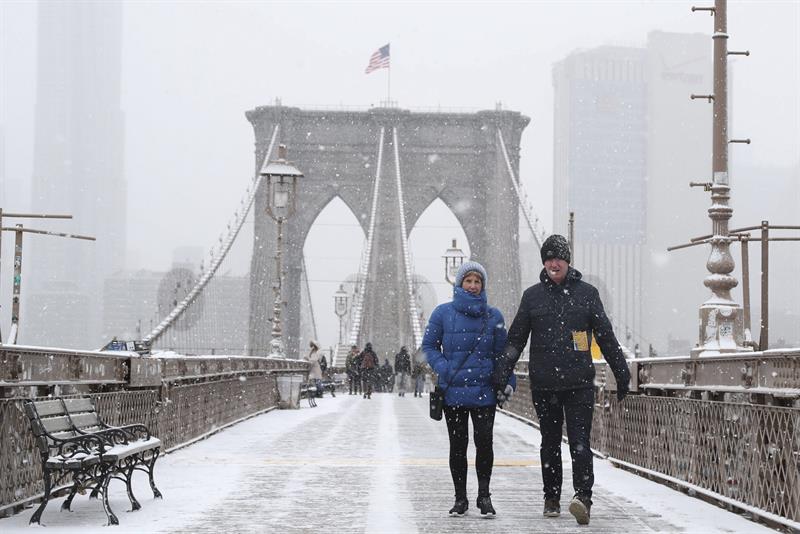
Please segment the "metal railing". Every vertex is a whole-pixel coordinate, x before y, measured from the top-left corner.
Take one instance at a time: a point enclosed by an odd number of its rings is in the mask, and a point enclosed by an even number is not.
[[[162,441],[165,453],[184,446],[241,420],[277,407],[277,376],[283,373],[307,374],[308,363],[304,361],[248,357],[142,357],[136,354],[69,351],[53,351],[45,348],[0,346],[0,395],[8,398],[0,398],[0,515],[11,514],[43,495],[41,463],[28,420],[22,408],[23,398],[44,398],[51,395],[69,396],[81,392],[95,398],[99,414],[111,425],[143,423]],[[57,487],[68,483],[67,478],[55,482]],[[111,392],[95,392],[109,387],[118,389]]]
[[[800,364],[800,349],[717,358],[706,362],[688,357],[641,359],[628,362],[633,374],[632,391],[642,393],[629,395],[622,404],[616,400],[614,379],[603,361],[596,363],[595,404],[591,438],[594,451],[614,463],[639,474],[746,512],[771,524],[798,530],[800,526]],[[505,409],[537,426],[538,422],[531,400],[526,363],[517,367],[518,392]],[[756,369],[751,368],[749,359],[760,364]]]

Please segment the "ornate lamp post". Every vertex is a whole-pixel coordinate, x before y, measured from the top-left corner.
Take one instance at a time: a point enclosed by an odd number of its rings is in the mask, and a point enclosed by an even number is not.
[[[343,288],[343,284],[340,284],[339,288],[334,294],[335,313],[339,318],[339,345],[343,344],[343,319],[347,312],[348,306],[348,295]]]
[[[708,210],[708,215],[712,222],[711,252],[706,264],[709,273],[703,284],[711,290],[711,297],[700,306],[699,344],[691,352],[693,357],[705,354],[710,355],[748,350],[744,345],[743,311],[741,306],[732,299],[731,290],[738,285],[737,279],[731,275],[735,263],[730,252],[730,238],[728,222],[734,210],[729,206],[730,190],[728,159],[728,144],[734,142],[750,142],[745,140],[728,139],[728,80],[727,63],[729,54],[745,54],[727,51],[727,0],[716,0],[713,8],[692,8],[692,11],[711,11],[714,16],[713,52],[714,58],[714,91],[712,95],[691,95],[692,99],[701,98],[713,103],[713,127],[712,182],[706,185],[711,192],[712,205]]]
[[[445,279],[450,285],[454,284],[456,275],[458,270],[465,260],[466,256],[462,250],[457,247],[456,239],[452,238],[452,247],[448,249],[442,257],[445,259]]]
[[[302,173],[286,160],[287,154],[285,145],[278,145],[278,160],[266,162],[259,173],[266,181],[267,200],[266,209],[267,213],[277,224],[276,271],[276,280],[273,286],[275,295],[272,324],[272,339],[270,343],[270,357],[285,357],[282,339],[282,333],[280,320],[282,304],[282,245],[283,237],[282,230],[283,224],[295,211],[296,188],[298,179],[303,177]]]

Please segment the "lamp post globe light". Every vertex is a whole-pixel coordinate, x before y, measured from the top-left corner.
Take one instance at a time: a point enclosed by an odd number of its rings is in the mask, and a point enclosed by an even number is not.
[[[339,318],[339,345],[343,344],[343,319],[347,312],[348,308],[348,294],[343,288],[343,284],[340,284],[339,289],[334,294],[335,313]]]
[[[465,260],[466,256],[462,250],[457,247],[457,243],[455,238],[452,238],[452,247],[448,248],[443,256],[445,263],[445,279],[450,285],[454,284],[456,276],[458,270]]]
[[[267,199],[266,210],[268,215],[277,223],[276,274],[273,290],[275,295],[269,356],[283,358],[285,354],[283,345],[281,323],[283,269],[282,268],[283,223],[294,213],[296,206],[296,192],[298,179],[305,176],[287,160],[287,151],[285,145],[278,145],[278,159],[266,162],[259,173],[266,182]]]

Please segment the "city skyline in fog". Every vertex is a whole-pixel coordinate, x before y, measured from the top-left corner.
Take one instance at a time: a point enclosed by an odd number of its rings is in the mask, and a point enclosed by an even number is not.
[[[523,134],[520,175],[546,228],[552,230],[553,150],[552,66],[576,50],[608,45],[643,46],[652,30],[705,34],[711,49],[712,17],[691,11],[691,2],[535,2],[520,4],[359,4],[143,3],[123,2],[121,109],[125,117],[124,175],[127,183],[127,268],[160,271],[169,269],[174,249],[185,246],[211,247],[228,222],[254,172],[253,132],[243,112],[279,100],[285,105],[307,108],[379,105],[387,96],[387,70],[363,74],[370,54],[388,41],[392,46],[391,98],[403,109],[494,109],[498,102],[533,119]],[[751,50],[751,57],[732,60],[731,137],[750,137],[753,145],[732,147],[733,207],[745,202],[737,197],[737,181],[756,179],[737,173],[737,169],[793,168],[800,162],[800,86],[800,5],[796,2],[729,2],[728,24],[731,50]],[[2,81],[0,129],[3,146],[0,203],[5,210],[24,211],[30,204],[36,59],[36,2],[9,2],[0,5]],[[345,236],[333,226],[322,226],[311,233],[306,244],[311,280],[325,280],[311,289],[318,321],[325,325],[325,345],[330,343],[332,296],[337,281],[357,269],[360,241],[353,214],[338,208],[322,218],[330,225],[349,220]],[[437,256],[449,245],[449,238],[464,236],[451,214],[438,209],[424,232],[411,233],[419,268],[423,264],[440,296],[446,293]],[[792,197],[767,199],[764,204],[790,216]],[[699,302],[706,297],[700,280],[690,281]],[[703,181],[705,176],[678,176],[678,182]],[[325,246],[331,235],[340,237],[339,246]],[[695,102],[699,113],[709,113],[703,102]],[[710,222],[696,232],[699,236],[710,228]],[[754,209],[741,224],[751,224]],[[676,236],[676,244],[692,236]],[[686,195],[702,195],[686,188]],[[737,211],[730,226],[737,227]]]

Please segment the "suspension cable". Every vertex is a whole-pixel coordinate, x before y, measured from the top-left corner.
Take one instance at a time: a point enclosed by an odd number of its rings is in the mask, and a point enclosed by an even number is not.
[[[220,252],[212,261],[208,269],[182,301],[142,340],[146,343],[152,344],[160,338],[177,320],[186,310],[210,281],[226,256],[243,225],[256,197],[262,177],[257,173],[250,188],[250,193],[245,205],[245,209],[243,214],[229,231],[228,235],[221,245]],[[263,161],[269,161],[279,130],[279,125],[275,124],[272,137]]]
[[[351,322],[350,344],[353,345],[357,344],[363,317],[363,305],[366,289],[366,283],[369,271],[370,259],[375,227],[379,188],[382,163],[385,128],[383,126],[380,131],[377,162],[369,224],[365,246],[362,253],[361,263],[358,276],[356,282],[356,290],[353,299],[353,304],[351,308]]]
[[[407,236],[401,173],[400,168],[398,140],[396,126],[393,131],[394,156],[395,162],[397,191],[400,217],[400,228],[404,265],[405,275],[407,283],[407,294],[409,301],[409,310],[415,349],[419,348],[422,343],[422,329],[419,318],[416,302],[416,297],[414,286],[411,259]]]
[[[540,224],[538,217],[534,216],[532,206],[528,199],[523,187],[518,181],[512,166],[500,128],[497,128],[497,135],[500,146],[506,165],[509,177],[528,227],[532,234],[538,248],[540,249],[545,238],[546,233]]]

